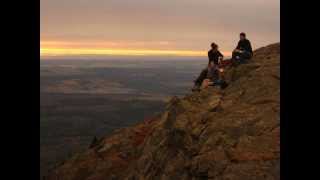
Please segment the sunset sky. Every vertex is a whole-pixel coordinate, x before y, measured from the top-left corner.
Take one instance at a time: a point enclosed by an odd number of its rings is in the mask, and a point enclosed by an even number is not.
[[[229,55],[236,45],[239,38],[238,34],[243,31],[247,33],[248,38],[252,43],[254,49],[263,46],[280,41],[280,0],[163,0],[40,0],[41,6],[41,56],[60,56],[111,55],[115,56],[124,55],[132,56],[139,55],[196,56],[205,56],[211,42],[216,42],[225,55]]]

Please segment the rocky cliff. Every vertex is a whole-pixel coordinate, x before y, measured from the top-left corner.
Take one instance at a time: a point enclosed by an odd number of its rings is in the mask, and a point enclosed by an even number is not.
[[[280,114],[280,97],[280,43],[267,46],[256,50],[252,59],[249,63],[233,67],[226,67],[226,77],[230,85],[224,90],[214,87],[198,92],[191,93],[182,98],[172,98],[168,104],[165,111],[160,115],[131,127],[118,130],[112,135],[96,141],[86,152],[74,156],[52,171],[46,179],[53,180],[154,180],[162,179],[181,180],[230,179],[228,180],[279,179],[280,169]]]

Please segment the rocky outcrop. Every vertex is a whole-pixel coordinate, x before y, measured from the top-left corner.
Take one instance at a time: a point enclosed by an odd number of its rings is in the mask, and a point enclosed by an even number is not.
[[[156,180],[192,180],[219,179],[239,180],[279,179],[280,169],[280,107],[279,103],[280,85],[280,43],[257,49],[252,59],[249,63],[226,69],[226,77],[230,85],[224,90],[212,87],[202,91],[193,93],[182,98],[173,97],[168,104],[165,111],[161,114],[151,119],[146,120],[135,126],[118,130],[112,135],[96,141],[92,147],[85,152],[74,156],[52,171],[46,179],[53,180]]]

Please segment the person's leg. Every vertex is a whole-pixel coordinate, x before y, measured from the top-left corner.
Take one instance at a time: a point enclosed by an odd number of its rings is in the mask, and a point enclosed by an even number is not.
[[[210,79],[204,79],[201,85],[201,89],[204,89],[208,87],[210,82]]]
[[[252,58],[251,57],[251,53],[245,51],[244,53],[243,51],[243,58],[248,59]]]
[[[204,79],[206,79],[208,71],[207,67],[206,69],[202,70],[202,71],[198,77],[194,82],[195,83],[193,89],[192,87],[192,91],[199,91],[201,86]]]
[[[225,80],[221,80],[219,85],[220,85],[221,90],[222,89],[225,89],[228,85],[228,84]]]
[[[228,85],[228,83],[223,79],[218,79],[214,81],[212,85],[215,86],[220,86],[221,89],[225,89]]]
[[[232,57],[232,58],[236,60],[240,58],[241,58],[242,53],[238,52],[233,52]]]
[[[232,59],[235,60],[236,58],[237,52],[233,51],[232,54]]]
[[[241,63],[246,63],[248,59],[249,60],[250,59],[252,55],[250,54],[252,53],[248,52],[245,51],[241,53],[241,60],[240,58]]]
[[[232,66],[237,66],[241,60],[241,54],[242,53],[238,52],[233,51],[232,56],[232,60],[231,58],[232,62]]]
[[[195,85],[199,85],[199,87],[202,83],[204,79],[206,79],[208,71],[207,67],[206,69],[202,70],[202,71],[198,77],[195,81]]]
[[[239,58],[240,56],[239,60],[240,64],[246,63],[245,62],[245,54],[243,51],[241,54],[240,52]]]
[[[225,79],[224,70],[225,69],[221,68],[219,70],[219,78],[223,80]]]

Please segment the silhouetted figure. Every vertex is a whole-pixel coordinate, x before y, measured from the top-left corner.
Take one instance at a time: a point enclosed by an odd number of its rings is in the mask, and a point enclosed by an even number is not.
[[[211,62],[212,62],[216,65],[220,64],[219,63],[219,60],[223,58],[224,56],[220,53],[218,49],[218,45],[217,45],[214,43],[212,43],[211,46],[211,50],[208,51],[208,60],[209,58],[208,67]]]
[[[212,43],[211,46],[211,50],[208,51],[208,56],[209,60],[208,65],[205,69],[204,68],[196,80],[194,81],[195,83],[194,88],[193,86],[192,91],[199,91],[204,80],[207,79],[211,81],[210,85],[216,85],[220,84],[222,69],[219,69],[218,64],[222,61],[223,57],[223,55],[219,52],[218,47],[219,46],[214,43]]]
[[[233,62],[239,63],[243,63],[247,60],[251,58],[253,54],[252,47],[250,41],[246,38],[246,34],[242,32],[241,34],[240,32],[240,39],[238,43],[236,48],[235,49],[232,54],[232,58]]]

